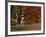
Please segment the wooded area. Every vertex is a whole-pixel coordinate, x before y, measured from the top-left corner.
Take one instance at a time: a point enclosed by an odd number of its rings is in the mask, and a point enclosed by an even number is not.
[[[33,25],[35,25],[34,24],[39,28],[33,30],[39,30],[41,25],[39,25],[41,21],[41,7],[39,6],[15,6],[11,5],[11,31],[16,31],[16,26],[17,24],[21,24],[21,23],[25,26],[23,27],[31,27]],[[31,30],[31,28],[28,28],[28,30]],[[22,20],[24,22],[21,22]],[[37,26],[37,25],[38,25],[39,26]],[[35,28],[36,27],[34,27],[34,28]],[[25,28],[25,30],[26,30],[26,29]],[[30,25],[31,25],[31,26],[30,26]],[[33,28],[33,27],[32,27],[32,28]]]

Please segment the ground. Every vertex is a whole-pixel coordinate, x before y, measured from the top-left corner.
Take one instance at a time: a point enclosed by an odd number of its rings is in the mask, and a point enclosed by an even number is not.
[[[36,30],[40,30],[41,28],[41,24],[40,23],[36,23],[36,24],[24,25],[24,27],[16,29],[15,27],[15,30],[13,28],[13,31],[32,31],[33,29],[33,31]]]

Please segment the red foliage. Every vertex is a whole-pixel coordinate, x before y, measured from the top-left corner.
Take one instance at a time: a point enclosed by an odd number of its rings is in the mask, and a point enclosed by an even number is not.
[[[24,11],[24,13],[25,15],[30,15],[30,18],[32,17],[32,18],[34,18],[34,19],[39,19],[41,15],[41,7],[38,6],[25,6],[25,11],[22,9],[22,13]],[[22,7],[23,8],[23,7]]]

